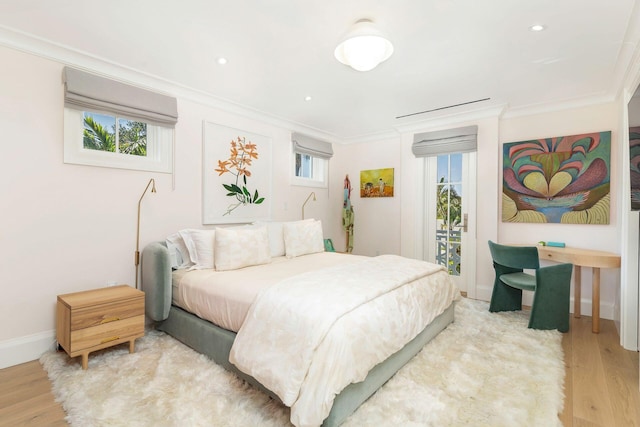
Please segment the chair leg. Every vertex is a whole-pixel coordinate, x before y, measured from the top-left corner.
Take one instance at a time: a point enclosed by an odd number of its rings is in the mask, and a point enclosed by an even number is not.
[[[506,285],[497,278],[495,279],[493,290],[489,310],[490,312],[513,311],[522,310],[522,290]]]
[[[570,317],[569,313],[570,303],[570,285],[572,270],[572,264],[561,264],[552,266],[540,268],[536,273],[537,279],[537,283],[529,323],[529,328],[548,330],[556,329],[563,333],[569,330]]]

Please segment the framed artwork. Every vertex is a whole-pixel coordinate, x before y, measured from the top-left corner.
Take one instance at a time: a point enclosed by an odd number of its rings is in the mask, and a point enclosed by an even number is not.
[[[630,175],[631,197],[631,209],[635,211],[640,210],[640,127],[630,127],[629,130],[630,156]]]
[[[507,143],[503,144],[503,173],[502,222],[510,222],[584,224],[609,224],[610,210],[610,167],[611,131],[599,132]]]
[[[270,219],[272,192],[271,184],[272,176],[272,140],[265,136],[204,121],[203,126],[203,224],[244,223]]]
[[[365,170],[360,172],[360,195],[362,198],[383,197],[394,197],[394,168],[384,168],[386,169]]]

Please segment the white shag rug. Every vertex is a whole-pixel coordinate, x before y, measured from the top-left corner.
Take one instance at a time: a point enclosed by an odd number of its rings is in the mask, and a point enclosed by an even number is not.
[[[536,331],[527,328],[527,312],[489,313],[487,303],[463,298],[456,306],[455,320],[353,414],[343,423],[344,427],[377,426],[505,426],[562,426],[557,416],[563,409],[564,364],[560,333],[556,331]],[[128,344],[90,354],[88,371],[81,370],[79,358],[71,359],[63,352],[46,352],[40,360],[52,382],[55,398],[65,407],[67,421],[74,427],[105,426],[289,426],[289,410],[245,383],[210,360],[163,333],[149,330],[145,337],[136,341],[136,353],[128,354]]]

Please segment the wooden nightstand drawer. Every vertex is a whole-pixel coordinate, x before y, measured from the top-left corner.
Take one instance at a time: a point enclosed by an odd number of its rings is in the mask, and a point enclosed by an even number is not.
[[[74,357],[86,351],[93,351],[128,341],[132,338],[137,338],[144,335],[144,315],[137,316],[115,321],[92,327],[76,330],[71,332],[71,343],[70,356]]]
[[[129,318],[138,315],[144,311],[144,299],[142,295],[141,297],[137,298],[89,307],[74,310],[71,316],[71,331],[87,328]]]
[[[82,356],[82,368],[87,370],[89,353],[129,341],[129,351],[133,353],[135,339],[144,336],[144,293],[126,285],[117,286],[67,294],[58,296],[57,309],[57,327],[56,336],[59,344],[71,357]]]

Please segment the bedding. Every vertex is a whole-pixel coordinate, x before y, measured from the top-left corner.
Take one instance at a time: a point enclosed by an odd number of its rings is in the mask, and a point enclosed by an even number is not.
[[[175,305],[230,331],[237,332],[244,321],[250,306],[260,291],[264,290],[280,281],[292,276],[321,268],[356,262],[367,258],[361,256],[322,252],[290,259],[283,256],[274,258],[268,264],[253,266],[231,271],[218,271],[210,269],[189,271],[183,270],[176,270],[173,274],[173,285],[172,300]]]
[[[372,258],[324,252],[320,221],[306,220],[226,228],[229,239],[225,244],[215,244],[222,228],[206,230],[182,230],[165,241],[148,244],[142,252],[142,280],[147,315],[157,327],[211,358],[240,377],[291,407],[292,422],[299,426],[314,425],[337,426],[448,324],[453,321],[454,302],[459,294],[445,270],[432,264],[395,256]],[[239,251],[230,250],[234,237],[260,241],[260,250],[237,256]],[[274,333],[287,343],[282,347],[267,343],[267,349],[258,346]],[[295,232],[309,236],[310,242],[301,242]],[[295,364],[286,358],[291,355],[302,356]],[[266,358],[245,360],[252,353]],[[333,312],[333,318],[320,317],[328,312]],[[299,342],[308,343],[310,347],[298,346]],[[282,374],[284,366],[292,375]],[[274,375],[268,371],[282,371]],[[200,245],[199,257],[196,242]]]
[[[237,335],[230,353],[230,362],[274,392],[291,410],[291,421],[297,426],[319,426],[329,413],[335,395],[350,383],[362,381],[372,368],[396,352],[421,332],[429,322],[444,311],[459,294],[442,266],[392,255],[386,255],[293,276],[269,287],[258,295]]]

